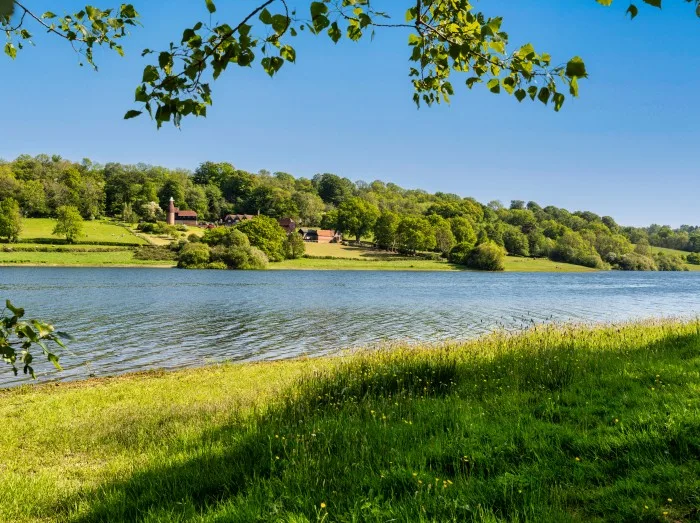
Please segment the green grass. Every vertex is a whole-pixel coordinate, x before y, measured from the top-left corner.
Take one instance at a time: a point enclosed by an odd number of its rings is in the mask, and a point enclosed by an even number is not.
[[[144,239],[136,236],[126,228],[106,221],[85,221],[84,226],[83,235],[79,237],[77,241],[82,244],[99,243],[115,243],[122,244],[127,243],[135,245],[142,245],[148,242]],[[59,242],[62,238],[58,236],[54,236],[52,232],[56,224],[56,220],[47,218],[28,218],[23,220],[23,226],[20,238],[20,243],[33,243],[50,241]]]
[[[175,262],[171,263],[164,261],[146,261],[134,259],[134,254],[132,250],[125,250],[114,252],[0,252],[0,265],[35,265],[58,266],[129,266],[133,265],[146,266],[174,266]]]
[[[521,335],[495,335],[471,342],[435,347],[395,347],[391,350],[279,363],[224,365],[172,373],[158,373],[56,386],[27,387],[2,393],[0,404],[3,493],[1,521],[169,521],[249,522],[253,521],[550,522],[697,521],[700,516],[700,325],[649,321],[643,324],[597,328],[540,328]]]
[[[269,265],[269,269],[286,270],[390,270],[441,271],[464,271],[465,267],[449,263],[443,260],[434,261],[417,258],[408,258],[390,254],[383,256],[370,256],[362,257],[364,253],[374,254],[377,252],[360,249],[346,248],[350,251],[343,251],[345,257],[332,259],[303,258],[294,260],[287,260]],[[585,267],[543,259],[522,258],[507,256],[505,263],[505,272],[589,272],[594,270]],[[333,254],[317,254],[321,249],[307,249],[307,254],[314,256],[328,256]]]

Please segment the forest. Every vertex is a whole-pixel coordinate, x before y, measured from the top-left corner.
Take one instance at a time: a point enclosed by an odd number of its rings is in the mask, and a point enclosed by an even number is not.
[[[455,262],[497,271],[498,257],[506,253],[513,256],[538,257],[600,269],[643,270],[683,270],[684,262],[700,264],[700,226],[683,225],[678,229],[655,224],[645,227],[631,227],[618,224],[614,218],[580,210],[574,211],[517,200],[505,205],[499,201],[481,203],[472,198],[444,192],[431,193],[418,189],[405,189],[393,183],[354,181],[329,173],[317,174],[310,179],[281,172],[246,172],[229,163],[204,162],[193,171],[140,164],[130,165],[116,163],[98,164],[86,159],[78,163],[60,157],[41,154],[35,157],[23,155],[11,161],[0,162],[0,237],[12,240],[8,209],[17,209],[23,218],[54,217],[67,207],[76,209],[85,220],[107,217],[130,223],[154,223],[165,220],[164,212],[171,197],[179,208],[197,211],[200,222],[218,224],[225,215],[234,213],[259,214],[276,219],[290,217],[302,226],[337,230],[356,242],[368,242],[379,248],[410,255],[431,252]],[[652,246],[689,252],[685,260],[674,254],[652,251]]]

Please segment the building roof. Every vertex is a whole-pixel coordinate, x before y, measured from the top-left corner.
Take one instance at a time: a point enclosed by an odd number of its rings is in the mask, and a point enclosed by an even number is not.
[[[316,232],[318,236],[331,237],[335,236],[335,232],[331,230],[317,230]]]
[[[191,217],[196,218],[198,215],[196,211],[186,210],[177,210],[175,214],[179,217]]]
[[[253,219],[255,215],[241,214],[230,214],[225,216],[224,220],[226,221],[238,219],[238,220],[242,220]]]

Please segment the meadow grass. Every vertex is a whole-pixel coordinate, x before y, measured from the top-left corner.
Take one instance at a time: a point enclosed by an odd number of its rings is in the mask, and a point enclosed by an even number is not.
[[[101,243],[111,243],[141,245],[148,244],[146,240],[136,236],[126,228],[110,222],[97,220],[84,222],[83,233],[77,240],[80,244]],[[27,218],[22,221],[22,230],[20,236],[20,243],[33,243],[51,241],[60,243],[61,237],[52,235],[56,220],[48,218]]]
[[[698,521],[700,510],[700,323],[651,321],[611,327],[541,327],[518,335],[496,334],[478,340],[437,346],[395,347],[322,358],[258,364],[229,364],[171,373],[155,373],[58,385],[30,386],[0,392],[0,444],[5,452],[0,468],[4,491],[0,511],[1,521],[209,521],[213,522],[402,521],[566,522],[571,521]]]
[[[350,256],[343,258],[302,258],[269,264],[269,269],[288,270],[372,270],[456,271],[468,270],[466,267],[449,263],[444,260],[428,260],[415,257],[401,257],[397,255],[378,256],[376,251],[360,249],[349,252]],[[538,258],[538,259],[507,256],[505,262],[505,272],[590,272],[595,270],[590,268]],[[327,254],[312,254],[323,250],[310,249],[306,253],[312,256],[324,256]],[[362,258],[364,252],[368,254]],[[307,244],[307,250],[309,245],[318,244]]]
[[[113,252],[62,252],[58,251],[48,252],[0,252],[0,265],[12,266],[16,265],[75,266],[92,266],[97,267],[120,266],[147,266],[174,267],[176,262],[139,260],[134,258],[133,249]]]

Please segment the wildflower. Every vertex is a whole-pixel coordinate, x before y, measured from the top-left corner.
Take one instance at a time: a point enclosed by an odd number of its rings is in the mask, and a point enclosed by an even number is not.
[[[578,456],[577,458],[576,456],[575,461],[580,462],[581,460]]]
[[[667,501],[670,503],[673,501],[672,498],[668,498]]]
[[[669,512],[665,511],[663,513],[664,516],[668,515],[668,513]]]
[[[320,504],[320,508],[323,509],[327,507],[325,506],[327,506],[325,502],[321,502]]]
[[[417,476],[417,473],[415,472],[414,471],[412,475],[415,477]]]

